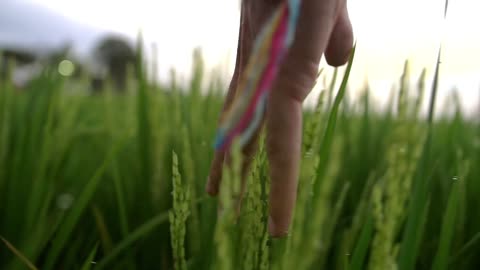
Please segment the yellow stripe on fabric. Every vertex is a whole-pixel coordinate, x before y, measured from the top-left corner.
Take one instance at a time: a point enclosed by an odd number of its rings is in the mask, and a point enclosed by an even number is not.
[[[243,115],[241,112],[244,112],[250,103],[250,100],[254,94],[260,80],[263,74],[263,70],[268,63],[269,57],[269,52],[272,42],[273,36],[281,21],[283,11],[282,9],[278,9],[269,24],[268,28],[265,29],[266,33],[262,41],[261,46],[254,51],[250,58],[241,80],[237,87],[232,107],[226,112],[225,116],[228,121],[224,123],[222,129],[229,130],[236,125]],[[254,74],[251,69],[256,69]],[[248,88],[246,88],[247,83],[250,83]]]

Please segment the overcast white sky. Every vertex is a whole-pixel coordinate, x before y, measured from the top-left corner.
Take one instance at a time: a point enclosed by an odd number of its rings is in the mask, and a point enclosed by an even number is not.
[[[476,27],[480,26],[480,0],[450,0],[447,23],[443,21],[444,0],[365,0],[359,1],[349,0],[348,5],[358,45],[351,83],[352,87],[358,88],[367,78],[378,98],[386,97],[392,84],[397,82],[403,67],[404,60],[410,59],[412,66],[412,72],[416,77],[424,66],[429,69],[428,78],[432,77],[438,46],[442,38],[444,43],[444,55],[442,60],[441,95],[445,97],[447,91],[456,86],[460,89],[465,105],[471,108],[476,107],[479,100],[480,86],[480,30]],[[160,70],[161,78],[166,76],[168,69],[173,66],[187,75],[190,69],[192,48],[202,46],[207,63],[211,67],[222,64],[227,75],[232,71],[239,15],[239,7],[238,0],[111,0],[3,0],[1,1],[36,3],[45,6],[70,18],[97,28],[114,29],[134,36],[141,27],[147,43],[156,42],[159,48]]]

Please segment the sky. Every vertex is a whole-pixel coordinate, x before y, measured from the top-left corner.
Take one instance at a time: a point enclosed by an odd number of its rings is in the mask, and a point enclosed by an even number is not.
[[[353,94],[359,93],[366,80],[370,83],[375,98],[380,102],[385,101],[393,84],[398,84],[405,60],[409,60],[412,77],[417,78],[423,68],[427,68],[427,80],[431,82],[436,61],[437,52],[441,41],[443,45],[439,106],[447,99],[449,91],[455,87],[459,89],[463,104],[470,110],[477,110],[480,99],[480,31],[475,26],[480,25],[480,17],[476,14],[480,8],[480,0],[450,0],[447,21],[443,19],[444,0],[404,0],[400,1],[370,0],[357,1],[349,0],[348,7],[357,43],[357,51],[350,82]],[[174,67],[183,75],[188,77],[191,67],[191,56],[194,48],[200,46],[204,54],[207,67],[212,68],[220,66],[227,79],[233,70],[240,12],[238,0],[135,0],[1,0],[5,3],[11,2],[42,6],[82,25],[82,30],[69,31],[83,34],[78,35],[78,40],[91,40],[99,30],[116,30],[134,38],[141,28],[146,44],[155,43],[158,47],[159,71],[160,78],[167,79],[169,68]],[[328,75],[333,71],[323,60],[321,66],[326,68]],[[2,12],[0,7],[0,35],[2,22]],[[52,16],[46,16],[46,21],[52,20]],[[33,16],[22,16],[22,18],[36,18]],[[89,46],[83,44],[84,50]],[[62,24],[54,23],[55,27]]]

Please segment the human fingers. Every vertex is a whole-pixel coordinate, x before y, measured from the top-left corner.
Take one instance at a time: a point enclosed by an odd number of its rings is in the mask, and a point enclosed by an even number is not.
[[[269,230],[271,237],[281,237],[287,234],[291,221],[296,199],[301,147],[302,113],[302,103],[313,87],[315,82],[321,57],[326,48],[336,21],[340,8],[344,1],[330,0],[304,0],[301,5],[301,9],[294,42],[281,68],[268,100],[266,125],[267,129],[267,150],[270,166],[270,176],[271,180]]]
[[[327,48],[325,52],[325,56],[328,63],[333,66],[340,66],[345,64],[348,60],[353,44],[353,33],[352,26],[350,21],[346,4],[345,3],[339,14],[334,27],[331,35],[329,41]]]

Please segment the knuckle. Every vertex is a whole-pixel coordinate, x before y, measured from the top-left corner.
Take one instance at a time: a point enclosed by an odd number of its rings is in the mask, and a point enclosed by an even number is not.
[[[281,71],[279,74],[278,83],[273,91],[278,91],[279,93],[299,102],[303,102],[313,88],[317,78],[318,68],[318,62],[310,57],[292,57],[282,67]]]

